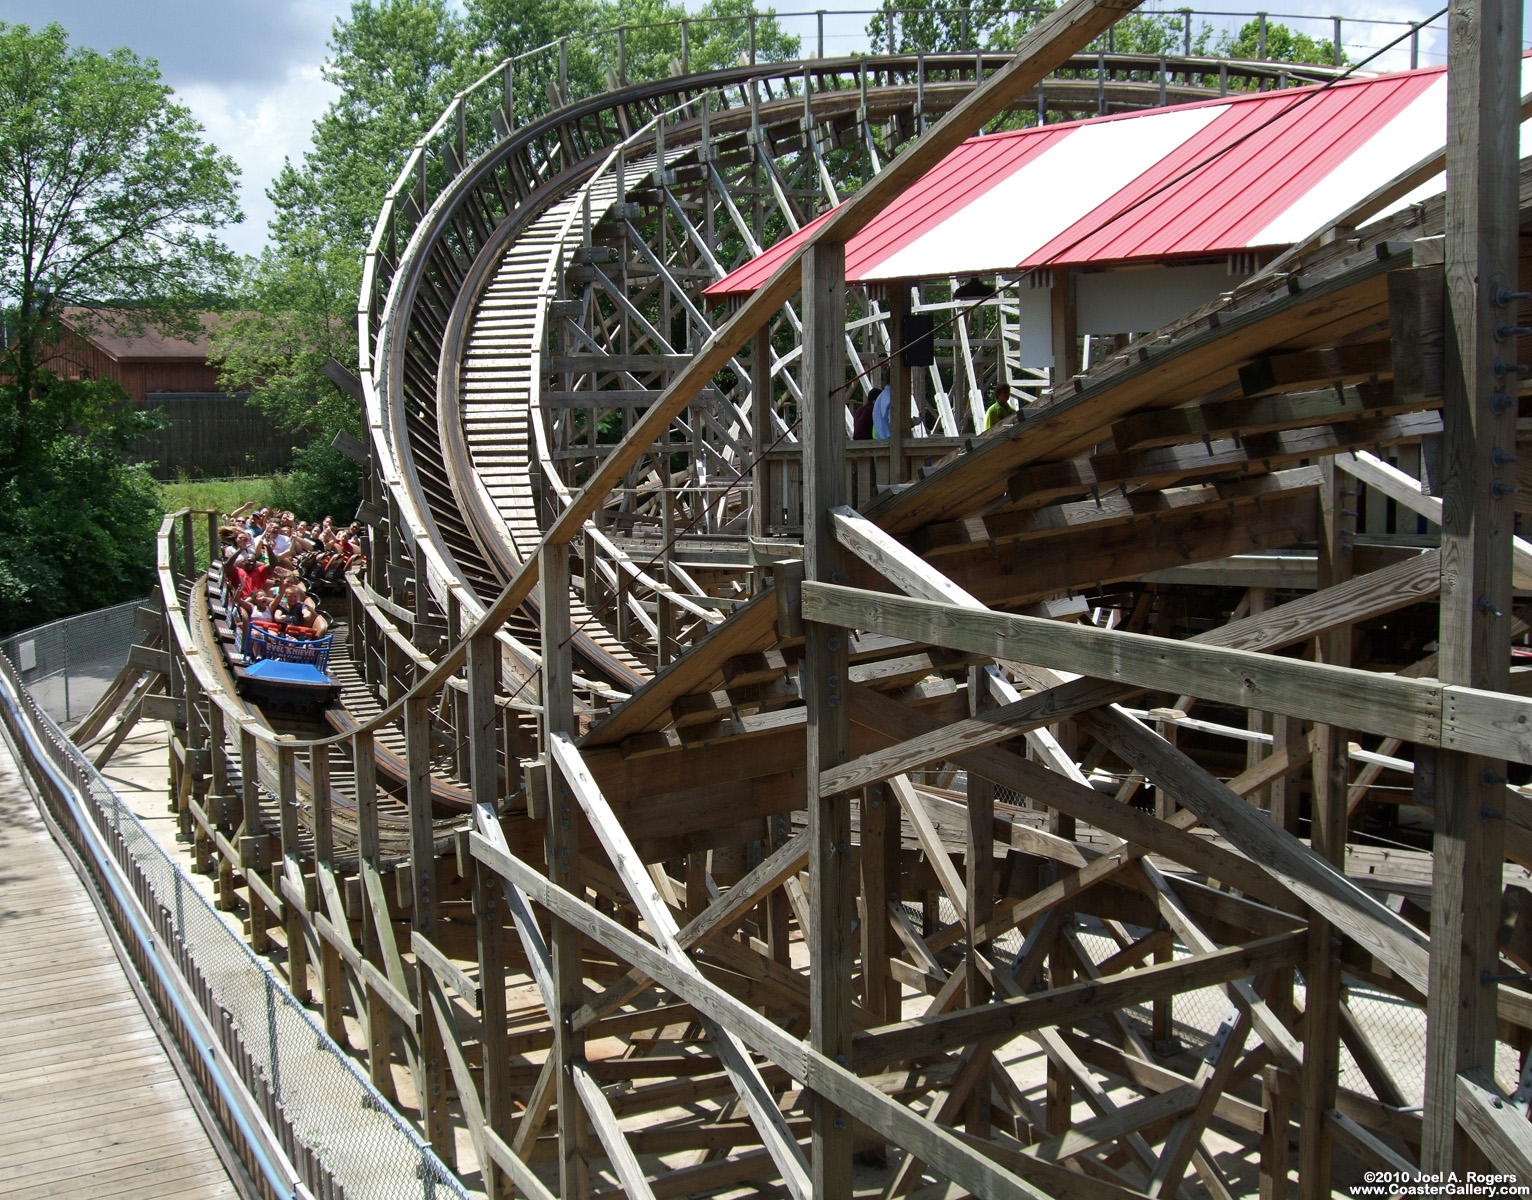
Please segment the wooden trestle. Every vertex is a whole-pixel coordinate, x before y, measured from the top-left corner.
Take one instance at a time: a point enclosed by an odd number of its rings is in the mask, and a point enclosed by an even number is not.
[[[580,173],[490,151],[431,205],[403,254],[391,207],[368,270],[389,273],[394,300],[367,308],[371,566],[351,581],[349,725],[328,738],[277,732],[237,702],[207,653],[190,515],[167,523],[161,545],[174,803],[257,945],[282,944],[290,978],[441,1150],[499,1194],[655,1197],[718,1193],[1131,1197],[1322,1196],[1370,1171],[1491,1169],[1530,1178],[1532,795],[1517,764],[1532,763],[1532,702],[1508,667],[1532,560],[1510,523],[1522,506],[1514,359],[1532,303],[1499,294],[1531,276],[1532,170],[1515,171],[1517,33],[1497,2],[1467,7],[1485,36],[1454,26],[1454,113],[1485,72],[1483,145],[1453,149],[1453,179],[1477,179],[1479,218],[1438,198],[1310,244],[1211,304],[1056,381],[1015,423],[987,436],[902,437],[893,454],[846,446],[846,381],[898,347],[909,287],[874,296],[844,284],[845,240],[960,139],[1012,107],[1129,5],[1073,0],[927,130],[890,65],[886,93],[862,70],[859,113],[820,107],[831,87],[711,101],[645,127],[639,93]],[[866,179],[796,258],[731,314],[704,313],[699,291],[760,235],[762,218]],[[1004,328],[987,343],[950,337],[944,378],[991,373],[1004,358]],[[573,153],[601,122],[588,114],[535,132]],[[911,138],[887,165],[847,160]]]

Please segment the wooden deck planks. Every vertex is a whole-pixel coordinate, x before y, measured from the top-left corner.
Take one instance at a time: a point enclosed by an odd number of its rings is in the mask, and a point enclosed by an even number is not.
[[[5,746],[0,745],[0,1010],[6,1014],[0,1029],[0,1197],[107,1196],[136,1199],[233,1197],[237,1194],[125,977],[83,885],[46,830]]]

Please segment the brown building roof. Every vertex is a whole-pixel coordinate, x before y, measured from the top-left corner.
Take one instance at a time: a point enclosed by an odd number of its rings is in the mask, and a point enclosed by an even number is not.
[[[60,316],[64,325],[114,359],[120,361],[150,359],[183,359],[206,360],[210,332],[220,318],[217,313],[203,313],[199,315],[201,334],[192,340],[166,336],[151,325],[144,326],[141,333],[120,332],[111,326],[116,315],[110,310],[74,307],[64,309]]]

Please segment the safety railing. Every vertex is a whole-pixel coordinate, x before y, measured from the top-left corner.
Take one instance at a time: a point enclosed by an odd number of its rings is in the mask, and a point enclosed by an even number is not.
[[[0,655],[0,713],[52,817],[82,860],[193,1072],[262,1193],[273,1198],[342,1197],[467,1197],[462,1184],[264,963],[240,938],[124,802],[25,689],[10,659]]]

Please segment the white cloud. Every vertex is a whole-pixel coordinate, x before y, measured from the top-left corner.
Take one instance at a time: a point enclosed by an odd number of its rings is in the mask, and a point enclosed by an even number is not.
[[[274,210],[265,193],[287,157],[298,163],[309,146],[313,123],[335,96],[336,89],[322,79],[319,64],[290,65],[285,78],[268,86],[193,84],[178,91],[178,99],[189,107],[205,128],[207,139],[234,158],[241,168],[240,198],[246,221],[223,232],[226,242],[239,253],[257,255],[267,238],[267,224]]]

